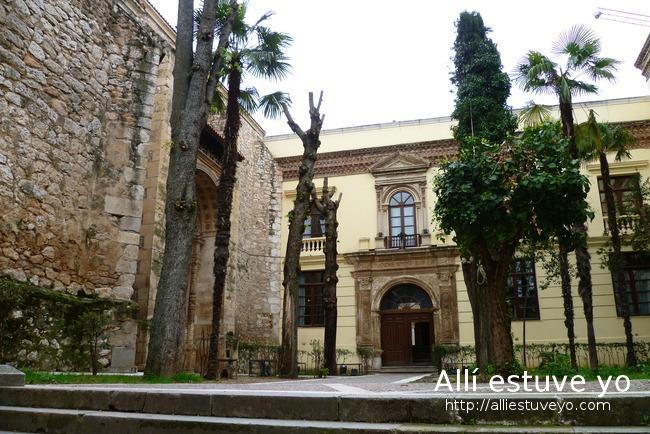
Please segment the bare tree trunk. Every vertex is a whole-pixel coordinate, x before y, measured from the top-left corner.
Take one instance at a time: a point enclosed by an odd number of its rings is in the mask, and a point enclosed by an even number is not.
[[[559,250],[559,257],[561,284],[565,318],[564,323],[567,330],[567,334],[569,345],[570,358],[572,368],[577,369],[577,361],[575,343],[574,318],[574,311],[571,287],[571,280],[568,259],[568,252],[566,248],[560,245]]]
[[[219,340],[225,288],[230,252],[231,220],[234,186],[235,188],[238,156],[237,145],[238,136],[241,124],[239,99],[240,95],[241,71],[235,59],[229,73],[228,80],[228,94],[224,140],[225,145],[222,172],[220,176],[217,197],[217,214],[213,271],[214,275],[212,316],[212,320],[207,369],[205,377],[212,380],[216,379],[218,375]]]
[[[613,284],[619,312],[623,319],[626,341],[627,356],[626,357],[626,366],[633,367],[637,365],[637,360],[635,352],[630,316],[625,287],[625,278],[623,268],[623,261],[621,251],[621,243],[620,234],[617,221],[617,212],[611,182],[608,160],[605,152],[601,150],[599,153],[600,167],[605,193],[608,222],[608,227],[610,234],[613,250],[610,261],[612,271],[614,272]]]
[[[328,186],[328,178],[325,176],[323,185],[322,196],[319,201],[315,189],[312,189],[312,201],[320,212],[325,218],[326,223],[325,262],[325,281],[323,298],[324,308],[324,367],[328,369],[331,375],[336,375],[336,342],[337,320],[337,299],[336,290],[338,281],[337,272],[339,267],[337,261],[338,252],[337,251],[338,228],[337,213],[341,198],[341,193],[337,201],[333,201]]]
[[[475,350],[476,362],[481,372],[485,372],[488,364],[492,357],[490,357],[490,330],[489,311],[485,308],[487,301],[487,290],[485,282],[479,283],[480,278],[478,270],[478,265],[475,259],[472,257],[462,262],[462,269],[465,282],[472,311],[474,331]]]
[[[180,0],[177,37],[181,51],[175,60],[174,73],[174,84],[179,86],[174,91],[172,105],[172,143],[166,188],[165,227],[165,247],[160,278],[157,290],[145,374],[170,375],[181,369],[185,314],[186,310],[185,303],[192,244],[196,219],[195,173],[200,134],[206,123],[207,106],[214,97],[209,91],[222,62],[222,54],[227,44],[237,8],[235,1],[231,1],[232,12],[226,24],[222,27],[216,54],[212,52],[216,19],[216,0],[205,0],[196,43],[196,50],[193,56],[188,54],[193,32],[193,1]]]
[[[587,240],[588,235],[586,225],[582,224],[573,226],[573,232],[577,234],[579,240],[575,250],[577,270],[579,279],[578,292],[582,300],[584,313],[587,326],[587,334],[590,368],[595,369],[598,365],[598,358],[593,320],[593,304],[591,270],[591,259],[588,251]],[[576,145],[574,123],[571,96],[567,99],[560,97],[560,111],[563,134],[569,139],[569,153],[573,158],[578,159],[579,155]]]
[[[313,95],[310,91],[309,96],[310,129],[305,132],[295,123],[287,107],[282,106],[289,125],[294,133],[299,136],[303,144],[303,158],[299,170],[299,180],[296,190],[297,194],[293,209],[290,215],[290,221],[284,268],[283,284],[284,290],[282,328],[282,342],[279,372],[282,377],[297,377],[298,373],[297,356],[297,309],[298,279],[300,271],[300,255],[304,230],[304,222],[309,208],[311,191],[313,186],[314,167],[318,148],[320,144],[319,136],[323,120],[320,114],[320,107],[322,100],[322,91],[317,105],[314,105]]]

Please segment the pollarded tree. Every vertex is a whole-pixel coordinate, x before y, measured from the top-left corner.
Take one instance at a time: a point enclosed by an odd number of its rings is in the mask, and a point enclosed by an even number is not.
[[[261,107],[266,116],[277,117],[280,113],[282,103],[288,103],[290,99],[284,94],[279,92],[261,97],[254,88],[241,89],[244,74],[248,73],[260,78],[279,80],[285,77],[290,67],[285,52],[292,39],[286,34],[274,31],[264,25],[272,13],[266,13],[251,26],[245,22],[246,4],[239,6],[238,14],[234,24],[228,51],[225,55],[224,74],[227,78],[228,89],[226,108],[226,121],[224,131],[224,153],[217,197],[217,211],[213,274],[214,274],[212,321],[206,379],[216,379],[218,374],[219,339],[225,287],[230,254],[231,218],[238,159],[237,145],[241,123],[240,106],[250,112]]]
[[[298,373],[297,356],[297,296],[299,287],[300,257],[302,246],[302,238],[305,227],[304,223],[309,209],[311,192],[313,188],[314,167],[320,142],[320,133],[325,116],[320,114],[323,93],[321,91],[318,103],[314,103],[313,93],[309,92],[309,103],[310,128],[304,132],[293,119],[286,104],[281,105],[291,130],[300,138],[303,145],[303,157],[298,171],[299,177],[293,209],[290,213],[290,221],[283,273],[283,288],[284,286],[282,329],[282,343],[280,357],[280,375],[286,377],[297,377]]]
[[[515,70],[516,79],[525,90],[541,93],[550,93],[558,96],[563,134],[569,139],[569,154],[576,159],[580,159],[576,145],[572,98],[576,95],[597,93],[598,89],[593,82],[602,79],[613,80],[617,61],[611,58],[600,56],[600,40],[586,26],[576,26],[560,36],[553,47],[553,52],[565,62],[561,65],[538,51],[529,51]],[[575,238],[579,241],[575,247],[579,284],[578,291],[582,300],[587,327],[590,366],[595,369],[598,364],[593,318],[593,309],[590,255],[587,246],[587,235],[586,224],[573,228],[580,236]],[[565,248],[561,252],[563,262],[568,263],[567,252]],[[570,281],[566,281],[563,273],[562,286],[570,286]],[[592,81],[580,79],[583,75]]]
[[[491,143],[501,143],[509,135],[513,134],[517,126],[517,120],[507,103],[510,92],[510,81],[508,75],[503,72],[500,55],[495,44],[488,36],[490,29],[484,25],[481,15],[476,12],[462,12],[456,22],[457,34],[454,46],[454,70],[450,80],[457,90],[454,110],[451,117],[459,123],[453,128],[454,137],[462,149],[471,149],[483,139]],[[490,322],[487,311],[483,308],[487,301],[486,286],[480,283],[478,258],[472,255],[463,257],[462,264],[463,275],[472,311],[476,356],[477,363],[482,370],[486,368],[489,358]]]
[[[633,367],[637,365],[637,361],[634,346],[632,327],[625,285],[626,281],[623,268],[623,257],[621,253],[621,236],[618,223],[618,211],[616,207],[613,189],[611,183],[609,164],[607,157],[607,152],[615,152],[615,158],[618,162],[623,158],[629,158],[630,154],[627,147],[634,142],[634,137],[621,126],[609,124],[599,124],[596,120],[593,110],[591,110],[587,121],[576,126],[576,142],[578,150],[585,159],[599,159],[601,175],[606,202],[607,216],[607,221],[610,237],[612,250],[607,262],[614,275],[613,284],[619,313],[623,319],[626,341],[627,356],[626,361],[627,366]]]
[[[185,325],[186,305],[185,299],[197,213],[196,205],[195,176],[200,134],[206,125],[208,110],[215,94],[224,59],[223,54],[228,44],[235,16],[239,7],[235,0],[231,0],[221,8],[217,8],[217,0],[204,0],[200,23],[194,32],[194,0],[179,0],[173,78],[172,112],[170,120],[172,142],[166,188],[165,227],[165,246],[150,335],[145,373],[157,375],[170,375],[179,372]],[[218,42],[215,52],[212,47],[216,34]],[[193,52],[194,36],[196,34],[196,47]]]
[[[338,200],[332,200],[333,192],[328,187],[328,178],[324,177],[322,193],[320,200],[314,188],[311,192],[312,202],[325,220],[325,246],[324,250],[325,260],[325,282],[323,294],[324,314],[324,367],[328,369],[331,375],[336,375],[336,352],[337,310],[337,297],[336,292],[338,280],[337,272],[339,267],[337,261],[338,252],[337,248],[338,236],[338,226],[337,213],[343,193],[339,193]]]
[[[579,173],[579,163],[567,154],[568,140],[563,137],[558,124],[545,124],[539,127],[526,129],[519,137],[508,140],[502,145],[462,151],[456,161],[444,163],[434,181],[434,190],[438,199],[434,211],[441,228],[447,234],[454,233],[454,240],[463,254],[478,257],[485,271],[488,298],[485,308],[490,314],[492,361],[499,373],[508,373],[514,360],[509,311],[507,303],[507,279],[515,250],[523,243],[535,245],[555,236],[559,228],[584,223],[587,217],[586,195],[589,181]],[[558,207],[558,202],[569,206]]]

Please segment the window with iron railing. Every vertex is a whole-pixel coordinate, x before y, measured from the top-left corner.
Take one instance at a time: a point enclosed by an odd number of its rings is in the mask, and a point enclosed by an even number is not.
[[[508,277],[508,287],[509,291],[512,320],[540,320],[540,315],[537,286],[536,284],[535,263],[533,258],[515,258],[511,266],[510,273]]]
[[[415,201],[412,195],[405,191],[398,191],[392,195],[389,201],[389,224],[390,234],[385,239],[386,248],[397,248],[416,247],[420,245],[421,237],[417,234],[416,223],[416,214]]]
[[[639,177],[635,174],[629,175],[616,175],[610,177],[616,211],[617,225],[622,232],[625,233],[633,230],[638,221],[639,209],[641,205],[637,193],[639,189]],[[603,179],[599,176],[598,185],[605,233],[609,233],[608,220],[608,213]]]
[[[650,315],[650,255],[640,252],[623,252],[623,269],[626,301],[630,315]],[[617,298],[617,313],[620,317],[620,302]],[[612,272],[612,279],[615,283],[616,277]]]
[[[312,204],[310,210],[310,212],[305,220],[305,229],[303,234],[303,238],[316,238],[325,236],[325,220],[316,206]]]

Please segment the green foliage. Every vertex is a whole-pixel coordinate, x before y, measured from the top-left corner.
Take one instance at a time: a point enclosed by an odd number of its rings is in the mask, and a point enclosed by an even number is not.
[[[568,239],[571,225],[584,223],[590,215],[585,200],[589,187],[588,179],[579,173],[579,162],[570,158],[567,151],[567,140],[562,136],[558,123],[547,123],[537,127],[525,129],[522,135],[499,147],[486,146],[483,152],[461,152],[458,160],[443,163],[439,174],[434,179],[434,190],[438,199],[434,209],[435,217],[442,231],[448,234],[454,232],[454,240],[464,254],[475,253],[477,246],[484,245],[496,248],[504,243],[521,240],[525,243],[533,244],[545,241],[557,235]]]
[[[452,355],[456,354],[460,351],[460,347],[457,345],[437,344],[433,346],[432,351],[433,362],[440,372],[443,369],[444,365],[443,363],[445,359]]]
[[[456,24],[457,36],[454,45],[455,54],[454,59],[455,68],[450,80],[457,88],[455,107],[451,117],[459,122],[453,129],[455,139],[463,146],[471,146],[467,139],[473,137],[493,143],[501,143],[508,135],[513,133],[517,126],[517,120],[507,103],[510,92],[510,82],[507,74],[503,72],[500,55],[495,44],[487,35],[491,30],[484,25],[481,15],[476,12],[462,12]]]
[[[204,381],[200,375],[193,373],[182,373],[176,374],[170,377],[158,376],[154,376],[118,375],[83,375],[58,373],[42,372],[28,369],[24,371],[26,376],[25,380],[26,384],[138,384],[142,383],[159,384],[182,383],[200,383]]]
[[[275,81],[285,79],[291,70],[286,51],[293,41],[292,37],[285,33],[274,31],[265,24],[273,16],[273,12],[266,12],[253,23],[246,22],[247,5],[244,3],[239,5],[238,11],[234,21],[228,48],[224,55],[223,69],[219,72],[221,77],[227,77],[231,71],[236,70],[244,77],[249,73],[257,78],[269,79]],[[256,88],[250,87],[239,90],[239,102],[242,110],[251,113],[261,108],[264,117],[277,118],[282,114],[282,106],[289,106],[292,102],[287,94],[279,91],[266,95],[260,96]],[[230,13],[230,6],[228,1],[220,0],[217,6],[217,26],[221,26]],[[220,113],[225,111],[224,95],[218,89],[213,100],[212,112]],[[195,14],[195,23],[199,22],[201,18],[201,12]]]
[[[345,364],[347,360],[347,358],[351,356],[353,354],[351,350],[338,348],[336,350],[336,357],[337,363],[341,362],[339,363]]]
[[[22,368],[57,370],[88,370],[91,364],[88,343],[89,336],[94,335],[101,341],[103,332],[95,334],[98,325],[106,326],[102,317],[111,312],[113,317],[119,317],[131,314],[138,307],[134,303],[103,299],[92,296],[75,295],[43,288],[28,283],[24,283],[2,278],[0,282],[0,362],[11,363]],[[94,317],[92,323],[87,323],[90,316]]]

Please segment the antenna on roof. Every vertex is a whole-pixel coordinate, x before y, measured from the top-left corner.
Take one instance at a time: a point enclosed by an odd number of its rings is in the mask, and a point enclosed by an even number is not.
[[[646,27],[650,27],[650,16],[638,13],[598,7],[594,17],[596,19],[600,19],[622,23]]]

